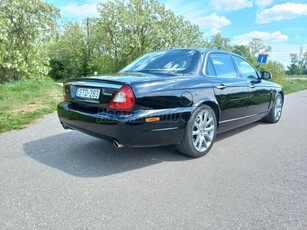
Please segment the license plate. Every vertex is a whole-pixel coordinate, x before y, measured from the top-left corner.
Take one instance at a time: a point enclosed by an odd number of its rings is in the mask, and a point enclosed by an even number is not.
[[[100,89],[83,88],[77,88],[76,95],[76,97],[87,99],[99,99],[100,93]]]

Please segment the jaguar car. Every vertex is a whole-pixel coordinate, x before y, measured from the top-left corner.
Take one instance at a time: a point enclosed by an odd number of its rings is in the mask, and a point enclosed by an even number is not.
[[[245,59],[238,55],[221,50],[201,48],[180,48],[151,52],[139,58],[117,73],[103,76],[82,77],[66,81],[63,85],[63,91],[64,101],[58,105],[57,110],[60,122],[65,129],[77,130],[93,136],[105,139],[113,143],[115,147],[142,147],[166,145],[175,145],[180,152],[191,157],[201,157],[208,153],[214,142],[217,134],[246,124],[260,120],[274,124],[280,120],[284,101],[284,94],[281,86],[270,81],[271,73],[267,71],[259,72]]]

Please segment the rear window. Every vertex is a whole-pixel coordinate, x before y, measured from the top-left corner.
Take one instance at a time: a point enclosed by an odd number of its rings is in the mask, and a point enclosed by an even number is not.
[[[188,73],[193,71],[197,65],[200,54],[199,52],[194,50],[185,49],[183,50],[173,50],[161,51],[150,53],[145,55],[133,62],[122,70],[119,72],[132,72],[157,73],[161,72],[162,73]]]

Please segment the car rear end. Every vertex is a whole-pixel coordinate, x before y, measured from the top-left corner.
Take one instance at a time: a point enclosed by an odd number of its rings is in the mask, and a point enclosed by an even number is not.
[[[58,114],[60,121],[64,128],[78,130],[87,134],[112,141],[115,145],[135,147],[144,146],[153,146],[177,143],[182,139],[185,121],[178,120],[175,122],[169,118],[173,113],[176,117],[180,112],[176,108],[164,109],[144,108],[141,103],[142,98],[135,94],[133,87],[133,83],[123,80],[110,80],[95,78],[79,78],[79,79],[66,82],[63,86],[63,91],[64,101],[58,105]]]

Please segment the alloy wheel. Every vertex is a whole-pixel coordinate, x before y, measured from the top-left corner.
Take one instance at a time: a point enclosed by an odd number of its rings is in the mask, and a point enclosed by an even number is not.
[[[193,144],[196,150],[200,152],[203,152],[207,150],[211,145],[213,141],[215,133],[215,124],[213,116],[210,110],[205,109],[201,111],[200,111],[197,116],[193,125],[192,134],[193,140]]]

